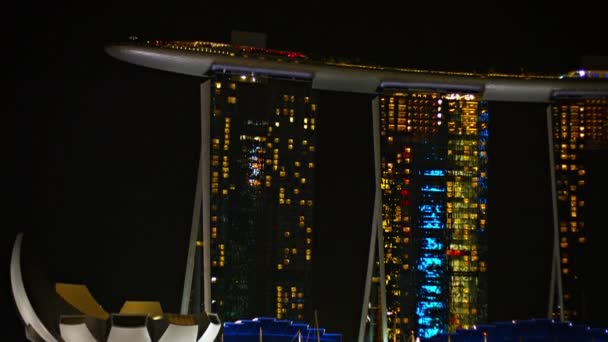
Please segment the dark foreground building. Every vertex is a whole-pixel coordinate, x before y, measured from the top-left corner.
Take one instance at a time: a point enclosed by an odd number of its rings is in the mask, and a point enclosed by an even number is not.
[[[504,341],[527,341],[542,342],[546,341],[565,342],[585,342],[589,341],[600,342],[608,342],[608,329],[604,328],[592,328],[586,325],[577,325],[567,322],[559,322],[554,320],[544,319],[533,319],[529,320],[502,322],[496,322],[492,324],[480,325],[474,326],[468,329],[458,329],[456,332],[448,334],[442,334],[430,339],[424,340],[427,342],[481,342]]]
[[[300,324],[285,320],[277,320],[276,318],[264,317],[248,320],[241,320],[234,322],[228,322],[224,323],[224,329],[223,342],[257,342],[261,341],[274,342],[310,341],[329,342],[342,342],[342,334],[328,333],[322,328],[313,328],[306,324]]]

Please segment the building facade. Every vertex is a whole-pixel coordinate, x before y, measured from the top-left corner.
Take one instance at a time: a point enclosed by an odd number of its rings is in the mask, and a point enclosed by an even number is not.
[[[579,99],[562,98],[555,100],[551,107],[553,142],[553,151],[555,163],[555,182],[557,205],[557,218],[559,230],[559,258],[560,266],[559,270],[563,288],[562,296],[564,321],[579,322],[584,318],[585,299],[583,291],[585,287],[585,280],[584,269],[589,260],[586,260],[587,231],[585,225],[585,199],[587,171],[586,162],[586,154],[590,151],[600,149],[604,150],[608,149],[608,102],[607,98]],[[553,309],[553,317],[557,319],[561,312],[556,305]]]
[[[487,172],[488,114],[485,101],[481,101],[478,94],[417,91],[385,90],[379,101],[381,152],[382,226],[383,230],[388,339],[397,340],[414,335],[426,338],[460,328],[467,328],[485,320],[487,312],[486,289],[486,245],[485,232],[487,224]]]
[[[540,75],[433,71],[310,59],[302,53],[203,41],[147,41],[136,39],[106,47],[110,55],[127,62],[185,75],[207,77],[214,83],[211,93],[211,195],[210,232],[203,230],[210,237],[211,261],[212,277],[208,277],[214,304],[211,309],[227,320],[265,315],[294,320],[310,320],[309,283],[314,226],[312,189],[314,161],[314,129],[318,118],[316,90],[379,95],[373,106],[374,128],[374,165],[377,176],[366,283],[360,319],[359,340],[363,338],[367,326],[384,340],[416,336],[428,337],[484,322],[487,314],[486,287],[487,169],[488,115],[485,101],[497,101],[553,104],[555,151],[559,158],[556,177],[560,204],[558,245],[562,255],[556,266],[566,289],[563,296],[571,318],[581,311],[573,306],[580,302],[574,290],[579,279],[580,247],[586,243],[583,219],[585,170],[582,151],[605,144],[601,138],[588,139],[593,134],[606,136],[604,123],[586,113],[606,114],[605,101],[554,98],[557,93],[606,95],[605,71],[578,71],[562,75]],[[265,74],[270,79],[256,79],[255,75]],[[182,308],[190,290],[185,288]],[[303,82],[285,81],[297,77]]]
[[[223,321],[233,321],[248,317],[268,316],[296,321],[311,321],[311,295],[314,219],[314,178],[316,138],[318,110],[317,95],[308,82],[219,73],[210,76],[211,87],[210,202],[211,294],[213,311],[218,313]]]

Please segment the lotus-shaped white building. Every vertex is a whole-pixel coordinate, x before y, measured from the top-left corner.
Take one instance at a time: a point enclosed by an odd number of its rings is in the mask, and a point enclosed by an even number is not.
[[[50,284],[40,277],[40,272],[35,269],[36,265],[22,261],[24,236],[20,234],[16,238],[11,257],[10,275],[12,291],[17,309],[26,330],[26,339],[35,342],[90,342],[100,341],[117,342],[210,342],[219,337],[222,326],[217,315],[209,313],[185,315],[164,313],[159,302],[125,301],[119,313],[109,313],[96,301],[85,285],[61,283]],[[27,281],[34,282],[36,286],[28,286]]]

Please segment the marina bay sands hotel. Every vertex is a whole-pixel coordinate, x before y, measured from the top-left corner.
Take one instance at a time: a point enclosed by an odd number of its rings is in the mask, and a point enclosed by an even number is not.
[[[575,284],[583,276],[580,255],[586,243],[584,190],[586,173],[580,154],[588,148],[608,148],[608,79],[604,70],[584,70],[553,76],[450,72],[363,65],[312,59],[299,52],[268,49],[261,41],[222,43],[199,41],[169,41],[145,40],[134,37],[127,42],[107,45],[106,52],[119,60],[154,69],[201,77],[201,150],[181,313],[199,310],[218,313],[223,322],[266,315],[288,320],[313,322],[311,284],[315,247],[315,169],[319,120],[324,114],[319,91],[336,91],[376,95],[368,106],[373,122],[374,176],[375,191],[371,226],[364,294],[357,306],[361,309],[359,340],[402,341],[415,337],[427,338],[484,323],[487,317],[487,232],[493,224],[488,221],[488,124],[492,101],[544,103],[546,108],[553,202],[554,250],[552,260],[552,292],[548,299],[547,317],[576,322],[581,312],[581,296]]]

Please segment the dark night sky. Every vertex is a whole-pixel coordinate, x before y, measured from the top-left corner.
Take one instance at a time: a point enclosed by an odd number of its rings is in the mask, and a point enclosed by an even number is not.
[[[397,6],[366,8],[354,6],[347,8],[281,3],[265,9],[232,4],[184,3],[168,2],[162,7],[139,1],[126,4],[107,4],[102,7],[67,6],[20,8],[15,14],[18,24],[11,27],[12,64],[6,68],[14,78],[16,131],[15,218],[2,241],[4,266],[8,265],[10,248],[16,233],[23,230],[40,247],[51,279],[86,283],[106,308],[117,312],[123,299],[160,299],[167,311],[176,311],[182,279],[184,252],[166,247],[177,246],[189,227],[197,158],[199,111],[198,86],[200,79],[141,68],[111,59],[102,51],[105,43],[126,38],[130,33],[152,38],[228,41],[232,29],[269,33],[268,46],[320,55],[355,57],[374,63],[437,69],[558,72],[577,69],[582,55],[608,54],[602,19],[594,17],[594,9],[565,8],[552,1],[548,6],[534,8],[507,2],[496,7],[441,6],[436,2],[418,2]],[[551,221],[544,106],[503,103],[491,104],[489,235],[490,321],[545,316],[549,274]],[[324,301],[318,303],[320,326],[352,336],[361,307],[360,295],[371,216],[371,120],[367,115],[370,96],[322,93],[319,135],[317,223],[320,232],[318,272],[315,290]],[[608,236],[599,223],[600,212],[604,209],[601,197],[608,185],[600,176],[608,171],[599,161],[606,155],[594,154],[589,169],[588,227],[593,265],[601,265],[608,260],[600,251]],[[608,326],[608,316],[599,309],[608,304],[598,285],[589,285],[589,322],[596,326]],[[7,280],[2,279],[1,303],[10,303]],[[21,331],[11,305],[2,305],[9,308],[12,325]],[[591,279],[599,284],[599,269],[590,267]]]

